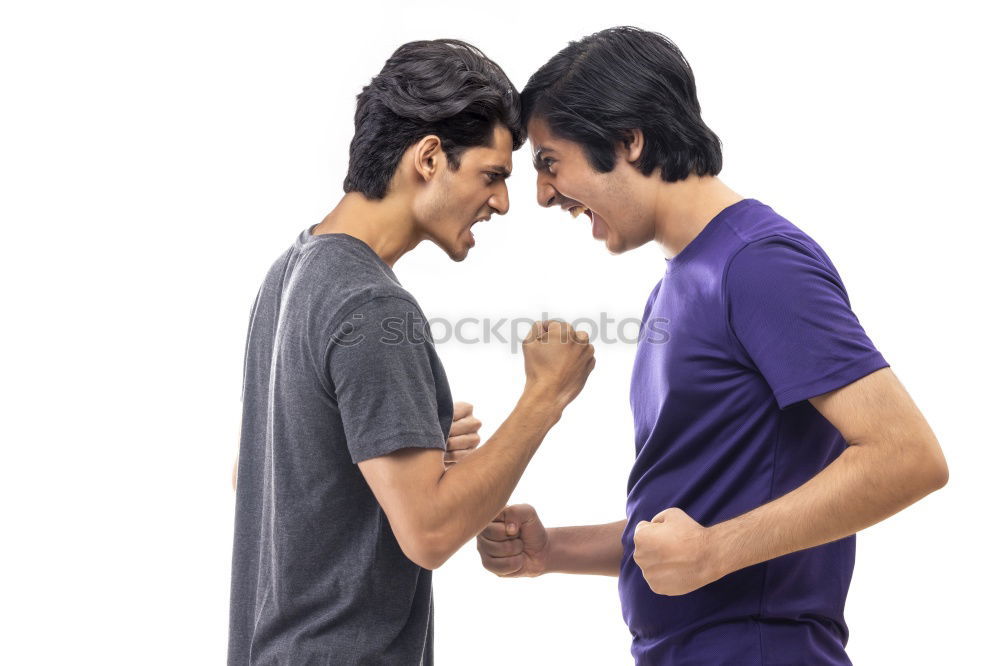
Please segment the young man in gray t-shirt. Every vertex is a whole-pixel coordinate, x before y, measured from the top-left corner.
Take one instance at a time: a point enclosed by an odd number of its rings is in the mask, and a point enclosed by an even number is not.
[[[455,40],[409,43],[398,49],[359,97],[344,198],[323,221],[304,230],[272,266],[258,292],[247,334],[230,608],[228,664],[432,664],[433,637],[431,573],[499,514],[543,437],[582,388],[595,362],[587,336],[560,322],[537,322],[523,345],[526,379],[523,397],[487,444],[448,467],[444,452],[455,414],[446,376],[428,333],[426,316],[392,271],[395,261],[423,240],[432,240],[454,260],[463,260],[474,243],[471,225],[509,209],[505,179],[510,174],[512,151],[522,144],[517,93],[500,68],[472,46]]]

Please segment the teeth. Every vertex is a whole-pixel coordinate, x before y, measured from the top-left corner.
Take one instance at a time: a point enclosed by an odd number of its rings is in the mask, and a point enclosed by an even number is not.
[[[583,206],[575,206],[571,208],[570,207],[569,211],[574,218],[577,218],[580,214],[590,210]]]

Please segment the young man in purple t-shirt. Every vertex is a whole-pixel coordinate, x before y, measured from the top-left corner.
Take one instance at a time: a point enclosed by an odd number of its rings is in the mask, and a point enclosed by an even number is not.
[[[615,255],[656,240],[667,255],[665,274],[654,286],[646,304],[631,385],[637,457],[627,485],[626,519],[610,524],[545,529],[529,505],[508,506],[477,539],[485,568],[507,578],[555,572],[618,576],[624,619],[633,635],[632,652],[637,664],[849,664],[844,606],[854,564],[855,533],[891,515],[947,483],[948,468],[933,432],[853,313],[840,276],[821,247],[768,205],[734,192],[716,177],[722,165],[720,140],[702,121],[692,72],[680,51],[664,36],[632,28],[614,28],[571,43],[531,77],[522,95],[522,111],[536,167],[539,204],[588,214],[594,235]]]

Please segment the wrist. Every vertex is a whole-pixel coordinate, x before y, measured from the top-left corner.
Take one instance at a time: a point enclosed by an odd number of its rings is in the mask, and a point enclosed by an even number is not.
[[[555,393],[537,382],[527,382],[519,401],[519,406],[528,412],[536,415],[541,418],[548,428],[554,426],[560,419],[565,406],[554,397]]]
[[[545,531],[546,535],[545,545],[539,558],[540,564],[540,569],[536,575],[542,575],[558,571],[558,567],[557,563],[559,556],[557,531],[546,527]]]
[[[739,549],[733,547],[734,539],[734,525],[732,520],[706,528],[706,549],[707,553],[706,562],[707,573],[712,581],[716,580],[745,566],[737,563],[733,558]]]

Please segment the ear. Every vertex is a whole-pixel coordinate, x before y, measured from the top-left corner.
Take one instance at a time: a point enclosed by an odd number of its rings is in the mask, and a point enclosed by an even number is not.
[[[630,129],[625,132],[622,137],[622,143],[624,150],[625,159],[630,163],[636,162],[639,158],[642,152],[644,145],[644,137],[641,129]]]
[[[430,180],[441,164],[444,157],[440,138],[435,135],[429,135],[424,137],[415,145],[415,149],[413,153],[414,167],[419,178],[426,182]]]

